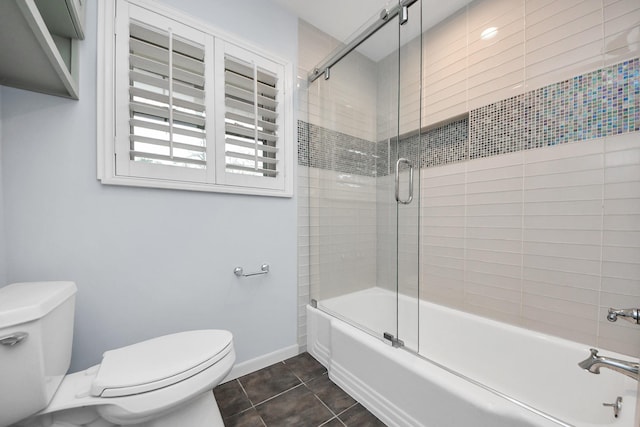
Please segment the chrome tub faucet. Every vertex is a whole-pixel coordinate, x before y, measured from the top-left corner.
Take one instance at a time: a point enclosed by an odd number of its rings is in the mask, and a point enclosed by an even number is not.
[[[640,324],[640,309],[636,308],[628,309],[621,309],[609,308],[607,316],[607,320],[612,321],[610,322],[615,322],[619,316],[632,323]]]
[[[639,381],[639,363],[631,362],[613,358],[598,356],[598,350],[593,348],[590,349],[591,354],[588,358],[578,363],[581,368],[586,370],[591,373],[596,374],[600,374],[600,368],[605,368],[613,370],[638,381]]]

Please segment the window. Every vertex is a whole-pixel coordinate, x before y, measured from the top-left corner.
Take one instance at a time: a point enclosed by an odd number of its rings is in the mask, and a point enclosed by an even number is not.
[[[98,148],[98,176],[104,184],[127,185],[282,196],[292,196],[293,136],[291,89],[291,64],[253,50],[234,40],[223,39],[205,25],[154,4],[151,11],[142,0],[118,0],[116,4],[117,16],[112,2],[102,2],[100,40],[103,64],[99,63]]]

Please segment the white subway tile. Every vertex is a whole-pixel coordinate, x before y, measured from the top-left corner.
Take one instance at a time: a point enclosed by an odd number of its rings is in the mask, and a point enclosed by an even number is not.
[[[602,275],[608,277],[630,280],[635,280],[640,277],[640,264],[638,263],[612,262],[610,261],[606,261],[602,263]]]
[[[552,230],[591,230],[600,231],[602,224],[602,215],[525,215],[523,221],[524,228],[529,229]]]
[[[599,299],[599,291],[590,289],[585,289],[557,284],[544,283],[530,280],[523,280],[523,293],[531,295],[539,295],[566,301],[592,305],[597,306]]]
[[[554,166],[556,160],[569,160],[586,156],[593,157],[593,155],[600,155],[604,152],[605,146],[605,138],[596,138],[580,143],[575,143],[563,144],[555,146],[551,146],[525,151],[525,161],[527,165],[534,164],[541,162],[549,163]],[[602,162],[600,162],[597,167],[602,167]]]
[[[523,279],[531,281],[540,282],[549,284],[573,287],[584,289],[590,289],[596,291],[600,289],[600,277],[597,275],[590,275],[572,272],[535,268],[525,265],[523,268]]]
[[[523,244],[523,253],[529,255],[533,255],[559,257],[563,257],[599,261],[601,256],[601,247],[598,245],[572,244],[559,243],[533,242],[525,241]]]
[[[519,281],[511,279],[515,287],[511,288],[505,288],[493,285],[482,284],[467,280],[465,283],[465,297],[467,302],[482,305],[479,301],[488,299],[509,302],[513,304],[506,309],[514,314],[519,314],[519,311],[521,296]],[[491,304],[489,306],[497,310],[498,306]]]
[[[599,333],[597,346],[599,348],[606,349],[628,355],[635,358],[637,357],[637,349],[640,348],[640,333],[637,327],[633,328],[626,325],[621,324],[621,322],[612,323],[605,320],[606,314],[606,308],[602,307],[600,311]]]
[[[582,10],[591,11],[598,7],[599,1],[592,1],[585,5],[582,0],[565,0],[561,1],[553,0],[526,0],[526,19],[528,27],[543,23],[553,17],[561,15],[565,20],[570,20],[575,19]],[[549,24],[550,28],[554,28],[562,24],[562,21],[557,20]],[[546,31],[542,29],[538,32]]]
[[[523,264],[527,267],[543,270],[551,270],[569,273],[576,273],[596,276],[600,274],[600,260],[577,259],[562,257],[555,257],[540,255],[534,255],[524,254],[523,259]]]
[[[635,199],[606,199],[604,205],[604,215],[629,214],[640,214],[640,198]]]
[[[464,227],[452,227],[436,226],[432,226],[425,225],[423,228],[423,235],[428,239],[434,237],[459,238],[464,238]]]
[[[640,182],[635,181],[633,182],[609,183],[605,184],[604,189],[604,195],[605,199],[637,199],[640,194]]]
[[[469,293],[465,295],[465,303],[464,307],[465,311],[485,317],[512,324],[518,324],[519,322],[520,305],[514,302],[491,298],[482,295]]]
[[[519,240],[512,240],[496,239],[484,238],[480,239],[467,237],[465,241],[466,245],[464,246],[469,250],[485,250],[518,253],[522,251],[522,242]]]
[[[581,155],[571,158],[560,158],[556,160],[551,160],[535,162],[527,161],[525,165],[525,178],[540,175],[560,174],[581,171],[591,171],[600,172],[603,167],[604,159],[602,154]],[[528,153],[525,153],[525,160],[526,158]]]
[[[503,99],[511,98],[524,92],[524,76],[521,68],[517,66],[513,66],[514,71],[504,70],[500,70],[493,73],[492,78],[483,83],[476,80],[482,80],[486,77],[483,76],[478,79],[469,80],[468,85],[469,109],[473,109],[481,107]],[[505,71],[504,75],[501,71]]]
[[[467,227],[492,228],[511,228],[520,230],[522,226],[522,216],[514,215],[504,215],[500,216],[468,216],[466,222]]]
[[[605,63],[607,65],[617,63],[630,58],[638,57],[640,53],[640,31],[638,31],[640,20],[640,4],[635,0],[621,0],[605,4],[604,11],[604,31]]]
[[[640,231],[640,215],[608,215],[604,217],[604,223],[603,225],[605,232],[610,231]]]
[[[569,187],[589,185],[601,185],[603,181],[603,177],[602,170],[587,170],[585,171],[581,171],[558,173],[530,176],[532,175],[525,176],[524,181],[524,187],[525,191],[535,189],[552,188]]]
[[[640,278],[631,279],[627,279],[615,277],[602,276],[602,291],[612,293],[623,295],[629,295],[637,297],[640,297]]]
[[[484,181],[468,182],[466,186],[468,194],[477,194],[508,191],[512,191],[521,192],[522,188],[522,177],[514,178],[497,179]]]
[[[536,242],[559,243],[576,244],[597,245],[601,245],[601,234],[600,230],[588,231],[590,230],[561,230],[529,229],[523,229],[523,238],[525,241]]]
[[[523,211],[523,204],[519,201],[512,203],[495,204],[477,205],[468,205],[466,211],[468,216],[506,216],[511,215],[513,216],[522,215]]]
[[[551,57],[558,53],[563,52],[595,42],[602,40],[602,11],[597,6],[587,10],[581,10],[581,15],[575,19],[575,9],[569,9],[545,19],[535,24],[530,24],[528,18],[526,29],[527,61],[537,62],[542,59]],[[535,54],[533,58],[528,58],[529,54]],[[548,48],[550,51],[545,52]]]
[[[522,229],[504,228],[500,229],[496,228],[480,227],[467,227],[466,232],[466,237],[476,239],[500,239],[514,241],[521,241],[522,237]]]
[[[522,200],[522,191],[516,191],[498,191],[490,193],[468,194],[467,197],[467,204],[471,205],[478,204],[499,204],[514,203]]]
[[[598,200],[602,199],[602,185],[580,185],[582,186],[566,187],[533,189],[527,190],[524,194],[524,198],[527,203],[546,202],[552,203],[554,202],[575,201]]]
[[[524,202],[524,209],[525,215],[600,215],[602,211],[602,201],[598,198],[594,198],[593,200],[579,201],[557,201],[550,203],[544,201],[538,202]]]
[[[487,250],[466,249],[466,257],[467,261],[477,261],[487,263],[491,263],[499,265],[518,266],[522,265],[522,257],[519,251],[510,252]]]
[[[521,276],[521,265],[509,265],[478,261],[468,259],[465,265],[467,271],[470,271],[496,275],[504,277],[510,277],[518,280]]]
[[[606,262],[613,262],[634,263],[640,265],[640,247],[620,247],[604,246],[602,249],[602,259]],[[640,280],[640,277],[637,278]]]
[[[633,164],[626,166],[608,167],[605,171],[605,183],[614,183],[631,182],[635,181],[640,183],[640,168],[638,164]],[[626,152],[620,152],[620,154],[626,154]],[[640,198],[640,192],[639,195]]]
[[[564,300],[553,297],[542,295],[525,293],[523,296],[523,304],[528,307],[534,308],[552,313],[563,314],[572,318],[588,320],[595,320],[597,315],[597,304],[589,304],[581,302]]]

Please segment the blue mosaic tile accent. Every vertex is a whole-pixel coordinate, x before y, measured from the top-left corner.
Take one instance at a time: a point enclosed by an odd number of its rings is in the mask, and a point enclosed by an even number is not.
[[[527,93],[472,110],[469,115],[470,125],[470,159],[492,156],[516,151],[581,141],[624,133],[640,131],[640,60],[636,58],[531,91]]]
[[[298,126],[298,163],[302,165],[368,176],[382,176],[393,173],[397,156],[405,157],[422,167],[431,167],[525,150],[592,139],[624,133],[640,131],[640,58],[635,58],[475,109],[469,112],[469,116],[421,133],[402,138],[398,143],[393,139],[375,143],[299,121]]]

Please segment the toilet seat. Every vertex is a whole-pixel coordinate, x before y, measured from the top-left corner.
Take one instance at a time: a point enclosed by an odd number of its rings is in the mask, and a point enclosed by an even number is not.
[[[220,330],[198,330],[163,336],[125,347],[105,352],[98,371],[91,386],[90,395],[97,397],[123,397],[148,392],[169,386],[193,376],[212,366],[229,352],[224,350],[231,345],[232,336],[231,332]]]
[[[150,359],[138,358],[159,369],[155,372],[161,372],[160,378],[151,376],[158,381],[171,380],[171,385],[153,389],[149,391],[115,397],[94,396],[90,390],[100,388],[100,382],[96,383],[97,372],[102,369],[102,365],[97,365],[86,370],[73,373],[65,376],[58,390],[47,407],[36,415],[41,415],[79,408],[92,408],[106,420],[117,425],[127,425],[145,422],[171,412],[177,407],[210,390],[228,375],[235,361],[235,352],[231,333],[217,330],[184,332],[180,333],[173,338],[162,339],[155,343],[163,343],[161,352],[176,355],[176,348],[169,347],[180,343],[198,341],[202,343],[208,342],[209,353],[213,355],[203,363],[198,364],[195,368],[202,368],[197,374],[193,374],[185,379],[178,380],[185,371],[172,373],[158,362],[159,353]],[[106,359],[111,363],[112,355],[123,355],[131,353],[119,351],[129,348],[133,351],[138,345],[148,343],[144,342],[130,346],[105,352]],[[142,384],[130,384],[119,391],[125,393]],[[111,386],[124,383],[104,381],[102,384]],[[120,378],[108,376],[104,373],[112,370],[104,370],[102,378]],[[130,372],[124,369],[120,370],[113,364],[113,371]],[[182,348],[186,348],[191,344],[186,344]],[[170,366],[178,367],[178,363]],[[184,336],[184,340],[177,336]],[[143,382],[143,386],[150,384]]]

